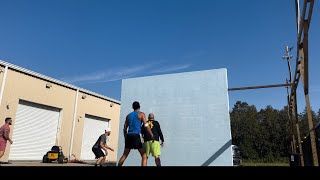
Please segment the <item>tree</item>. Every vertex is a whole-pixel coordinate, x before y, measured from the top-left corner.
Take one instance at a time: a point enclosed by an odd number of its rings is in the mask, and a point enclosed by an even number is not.
[[[319,123],[320,121],[320,108],[317,113],[316,118],[317,123]]]
[[[289,135],[290,133],[290,129],[288,113],[288,107],[286,106],[278,112],[279,114],[280,133],[280,137],[279,143],[282,145],[278,148],[280,148],[280,157],[287,157],[288,155],[290,144],[290,139]]]
[[[233,144],[239,146],[243,158],[248,159],[258,159],[258,153],[254,147],[256,147],[256,135],[258,134],[259,128],[258,130],[257,115],[257,111],[255,106],[251,106],[247,103],[238,101],[234,106],[232,111],[230,115],[231,119],[231,124],[232,140]]]
[[[308,120],[307,109],[306,107],[302,113],[298,115],[299,119],[300,130],[301,132],[301,137],[305,137],[309,134],[310,130],[309,131]],[[317,118],[317,116],[315,112],[311,109],[311,112],[313,121],[313,125],[316,126]]]
[[[231,123],[232,139],[233,144],[238,145],[241,151],[243,159],[266,161],[272,162],[273,161],[278,161],[282,158],[288,158],[289,143],[290,145],[289,136],[289,126],[288,109],[289,108],[285,107],[281,110],[273,109],[270,105],[258,112],[255,106],[247,103],[238,101],[235,104],[230,114],[231,119]]]

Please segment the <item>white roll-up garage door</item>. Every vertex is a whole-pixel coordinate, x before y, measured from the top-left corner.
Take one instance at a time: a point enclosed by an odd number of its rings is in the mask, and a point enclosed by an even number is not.
[[[18,105],[16,117],[13,121],[14,126],[12,139],[13,143],[10,148],[9,159],[12,160],[42,160],[43,156],[48,151],[55,145],[57,136],[58,125],[59,123],[60,109],[33,103],[22,101],[20,101]]]
[[[94,160],[95,158],[95,156],[92,151],[92,148],[95,143],[99,137],[99,136],[103,134],[105,129],[110,125],[108,119],[86,115],[85,118],[84,124],[82,141],[81,154],[80,159],[85,160]]]

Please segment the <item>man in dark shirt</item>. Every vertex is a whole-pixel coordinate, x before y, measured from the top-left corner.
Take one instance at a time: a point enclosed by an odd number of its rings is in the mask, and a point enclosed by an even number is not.
[[[152,140],[152,139],[148,133],[142,127],[142,135],[144,139],[144,147],[148,158],[150,152],[155,159],[155,163],[157,166],[161,166],[160,156],[161,152],[160,148],[159,137],[161,140],[161,145],[163,148],[164,142],[164,138],[161,130],[160,125],[158,121],[154,120],[154,114],[150,113],[148,117],[148,123],[154,136],[154,140]]]
[[[95,155],[97,160],[95,166],[99,166],[98,165],[102,166],[104,163],[106,159],[107,153],[108,155],[107,149],[113,151],[115,150],[108,146],[107,147],[106,140],[108,135],[109,137],[111,133],[111,129],[109,128],[108,127],[105,131],[105,133],[100,136],[92,148],[92,150]],[[105,153],[101,150],[103,149],[105,152]]]

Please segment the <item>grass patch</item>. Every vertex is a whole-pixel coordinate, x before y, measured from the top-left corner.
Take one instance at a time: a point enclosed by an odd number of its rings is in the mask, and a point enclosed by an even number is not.
[[[241,166],[273,166],[277,167],[282,166],[289,166],[289,163],[285,163],[281,162],[277,163],[279,162],[270,163],[258,162],[245,162],[241,163]]]

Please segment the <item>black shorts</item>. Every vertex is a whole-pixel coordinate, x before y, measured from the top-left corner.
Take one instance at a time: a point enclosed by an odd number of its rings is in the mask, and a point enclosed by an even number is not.
[[[95,158],[97,159],[101,157],[105,157],[105,155],[103,151],[99,148],[92,148],[92,150],[96,157]]]
[[[138,149],[142,148],[142,144],[141,139],[139,134],[127,134],[125,141],[125,148],[128,149]]]

